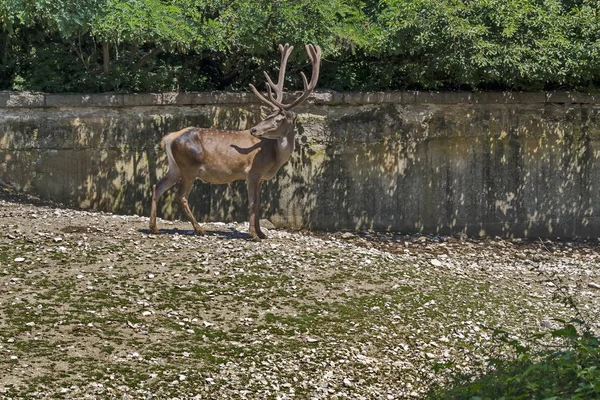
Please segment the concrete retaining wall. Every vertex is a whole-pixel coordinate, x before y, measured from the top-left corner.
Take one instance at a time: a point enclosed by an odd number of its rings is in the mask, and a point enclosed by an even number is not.
[[[366,229],[437,233],[466,232],[470,235],[596,237],[600,234],[600,100],[594,96],[575,93],[462,93],[396,92],[388,93],[318,93],[313,100],[298,110],[296,152],[274,179],[262,186],[263,215],[278,226],[324,229]],[[230,93],[195,93],[63,95],[0,92],[0,179],[26,191],[83,208],[149,215],[149,187],[165,173],[165,160],[158,143],[164,134],[188,126],[244,129],[260,120],[260,108],[252,94]],[[215,187],[198,182],[189,199],[199,220],[245,220],[248,216],[244,182]],[[162,198],[160,215],[167,217],[180,216],[172,195]]]

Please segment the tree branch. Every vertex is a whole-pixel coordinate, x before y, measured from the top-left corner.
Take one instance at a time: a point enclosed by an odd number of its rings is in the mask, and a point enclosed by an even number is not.
[[[138,70],[148,61],[159,54],[163,51],[162,48],[156,47],[142,57],[137,61],[133,67],[134,72]]]

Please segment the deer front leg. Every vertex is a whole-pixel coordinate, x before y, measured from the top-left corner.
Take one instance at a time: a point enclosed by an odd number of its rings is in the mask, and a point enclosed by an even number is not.
[[[265,239],[266,235],[261,231],[259,223],[260,215],[260,177],[249,177],[247,180],[247,184],[250,216],[249,227],[249,234],[252,240],[257,241],[261,239]]]

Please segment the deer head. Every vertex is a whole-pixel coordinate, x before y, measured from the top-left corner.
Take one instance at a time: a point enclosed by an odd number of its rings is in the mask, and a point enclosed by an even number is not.
[[[289,132],[293,127],[294,114],[292,110],[304,102],[311,94],[314,90],[318,81],[320,66],[321,50],[319,46],[315,46],[311,44],[306,45],[305,48],[312,65],[312,73],[310,83],[302,71],[301,76],[303,80],[304,88],[302,94],[290,103],[283,103],[283,96],[286,67],[289,56],[293,50],[293,46],[286,44],[284,45],[278,45],[281,53],[281,58],[278,81],[275,84],[266,71],[264,72],[267,82],[267,97],[262,94],[250,83],[250,87],[254,94],[264,103],[272,109],[272,113],[257,125],[250,129],[250,133],[255,137],[261,137],[269,139],[276,139],[280,138]]]

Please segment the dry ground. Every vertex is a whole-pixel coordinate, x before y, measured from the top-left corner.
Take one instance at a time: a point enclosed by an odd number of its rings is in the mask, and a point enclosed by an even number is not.
[[[146,217],[85,212],[43,205],[33,205],[5,195],[0,207],[0,398],[180,399],[347,398],[387,399],[422,397],[433,383],[442,382],[450,371],[434,373],[434,365],[449,362],[460,371],[476,370],[487,355],[503,351],[491,338],[493,329],[501,327],[524,337],[554,324],[553,317],[572,318],[574,312],[552,299],[559,286],[574,294],[585,317],[599,330],[596,316],[600,314],[600,253],[597,243],[481,239],[370,234],[313,233],[269,230],[270,239],[257,243],[247,240],[246,225],[233,223],[207,224],[208,236],[192,236],[189,223],[160,221],[161,235],[148,235]]]

